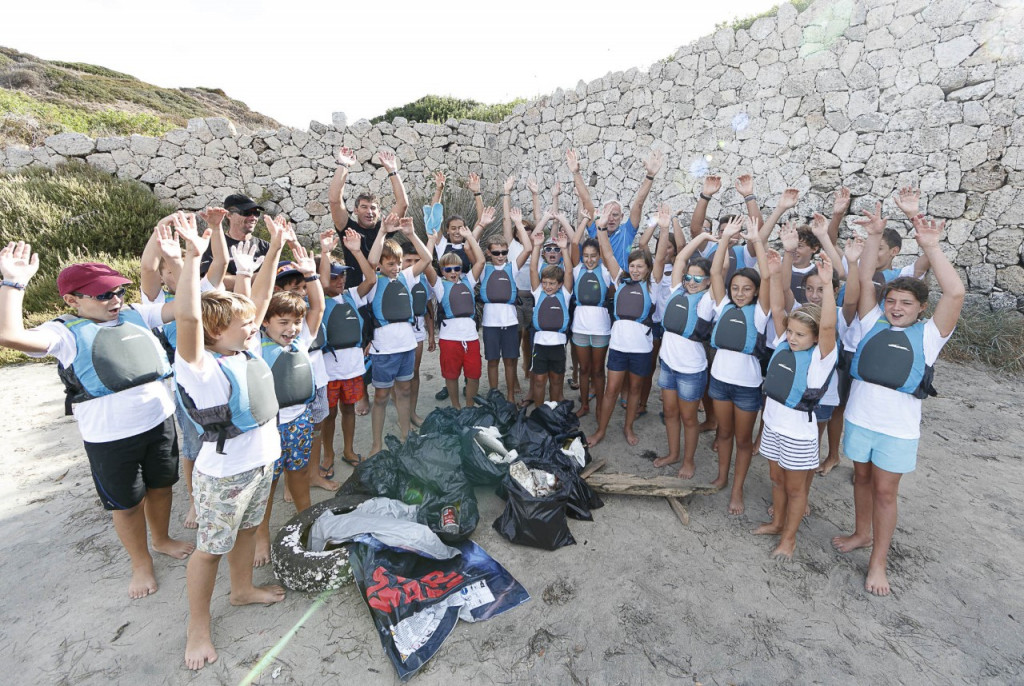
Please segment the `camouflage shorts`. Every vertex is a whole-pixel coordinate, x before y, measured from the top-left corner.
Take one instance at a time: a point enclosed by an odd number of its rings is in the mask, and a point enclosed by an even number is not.
[[[269,464],[227,477],[215,477],[203,474],[196,469],[193,474],[193,489],[198,526],[197,537],[197,549],[207,553],[217,555],[227,554],[233,548],[238,531],[258,526],[264,517],[273,477],[273,465]]]

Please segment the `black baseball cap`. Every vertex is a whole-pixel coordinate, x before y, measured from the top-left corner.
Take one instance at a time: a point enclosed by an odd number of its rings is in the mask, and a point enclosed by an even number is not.
[[[248,196],[240,194],[233,194],[226,197],[223,204],[224,209],[231,211],[242,212],[253,209],[263,209]]]

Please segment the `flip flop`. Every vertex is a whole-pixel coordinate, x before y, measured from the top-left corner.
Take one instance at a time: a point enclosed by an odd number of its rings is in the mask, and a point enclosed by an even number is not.
[[[638,419],[648,413],[648,409],[642,409],[644,410],[639,410],[636,415],[635,419]]]
[[[362,454],[357,454],[357,460],[352,460],[346,457],[342,457],[343,461],[344,461],[353,467],[356,467],[364,461]]]
[[[333,463],[330,468],[325,468],[322,464],[318,465],[319,469],[320,476],[328,480],[333,480],[335,475],[334,466]]]
[[[569,386],[571,390],[579,390],[580,385],[578,380],[572,377],[569,381]]]
[[[414,427],[418,429],[422,426],[422,422],[418,422],[411,418],[410,419],[410,424]]]
[[[517,403],[517,409],[523,409],[527,407],[533,403],[532,399],[523,399]]]
[[[621,398],[619,404],[622,409],[626,409],[627,407],[628,402],[625,400],[621,400]]]

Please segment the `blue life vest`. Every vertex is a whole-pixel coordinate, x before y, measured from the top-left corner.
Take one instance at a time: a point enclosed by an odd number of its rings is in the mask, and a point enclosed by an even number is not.
[[[604,268],[600,265],[592,271],[583,266],[575,282],[573,290],[573,298],[576,306],[604,306],[608,287],[603,275]]]
[[[385,326],[389,324],[404,322],[412,324],[415,322],[411,290],[404,276],[400,273],[396,279],[392,280],[382,275],[378,275],[378,281],[372,303],[372,312],[377,326]]]
[[[563,289],[559,288],[555,295],[548,295],[541,289],[539,298],[535,304],[532,323],[535,331],[547,331],[563,333],[569,328],[569,309]]]
[[[75,338],[76,356],[68,367],[58,364],[58,375],[66,387],[65,412],[70,415],[72,404],[112,394],[171,376],[172,370],[160,343],[148,327],[140,314],[129,306],[119,312],[118,324],[110,326],[101,326],[92,320],[74,315],[64,315],[53,320],[62,323]]]
[[[499,269],[491,264],[486,264],[480,284],[480,298],[483,303],[490,304],[514,304],[517,297],[517,287],[513,275],[511,265],[507,263]]]
[[[412,305],[413,315],[416,317],[422,317],[426,315],[430,293],[432,289],[425,275],[421,273],[418,280],[411,288]]]
[[[785,340],[776,349],[769,362],[763,385],[763,391],[766,396],[790,408],[811,413],[827,391],[831,378],[831,373],[821,388],[809,389],[807,385],[807,375],[813,355],[817,355],[817,346],[801,351],[793,351]]]
[[[461,277],[459,281],[452,282],[445,279],[440,282],[444,290],[441,300],[440,319],[445,320],[460,318],[474,318],[476,313],[476,304],[472,289],[466,284],[466,277]]]
[[[725,278],[726,283],[738,269],[746,266],[746,260],[745,256],[746,248],[744,245],[734,245],[729,250],[727,272]],[[711,250],[707,255],[707,259],[712,260],[719,246],[714,244]]]
[[[343,301],[339,302],[333,298],[325,298],[325,309],[317,335],[311,345],[310,350],[322,350],[326,352],[363,346],[363,317],[349,294],[346,290],[343,294]]]
[[[924,320],[904,329],[893,329],[884,317],[880,317],[871,330],[864,335],[851,362],[850,373],[853,378],[909,394],[921,399],[937,394],[932,384],[934,368],[926,363],[923,348]]]
[[[263,336],[261,346],[261,355],[272,371],[276,398],[280,408],[307,404],[313,400],[316,392],[313,369],[308,353],[297,346],[294,342],[286,346],[282,346],[272,339]]]
[[[729,301],[725,306],[711,333],[711,346],[717,349],[729,350],[749,355],[762,356],[766,348],[765,335],[757,330],[755,323],[756,314],[755,308],[761,306],[755,302],[740,308]]]
[[[618,286],[615,291],[612,303],[612,316],[615,321],[622,320],[635,321],[648,327],[652,327],[654,305],[650,296],[648,281],[634,281],[629,279]]]
[[[273,373],[265,361],[246,350],[227,357],[212,353],[220,369],[229,382],[230,391],[229,400],[225,404],[199,409],[185,390],[179,383],[176,390],[179,401],[184,408],[203,442],[216,442],[216,452],[223,454],[225,441],[262,426],[276,417],[280,409],[276,397]]]
[[[712,328],[712,322],[701,318],[697,315],[698,303],[706,295],[706,291],[690,294],[682,287],[672,293],[666,303],[662,321],[665,331],[670,332],[695,341],[705,341],[709,340]]]

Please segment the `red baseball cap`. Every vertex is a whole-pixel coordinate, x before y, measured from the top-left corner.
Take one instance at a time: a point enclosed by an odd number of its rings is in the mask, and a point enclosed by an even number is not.
[[[57,280],[58,290],[61,296],[73,293],[81,293],[85,295],[95,296],[114,290],[120,286],[131,283],[131,281],[109,266],[99,263],[81,263],[66,267],[59,274]]]

